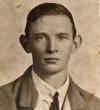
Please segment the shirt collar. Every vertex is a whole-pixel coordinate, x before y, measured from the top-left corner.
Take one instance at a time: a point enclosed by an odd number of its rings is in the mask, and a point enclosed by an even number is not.
[[[58,96],[60,103],[60,105],[62,105],[65,97],[68,90],[70,80],[69,75],[67,75],[67,79],[64,84],[60,87],[56,89],[51,86],[44,81],[35,73],[33,69],[32,70],[32,76],[36,89],[38,92],[38,93],[41,98],[41,100],[46,100],[47,97],[47,101],[48,99],[51,103],[52,99],[53,95],[54,97],[55,92],[58,92],[59,94],[59,98]]]

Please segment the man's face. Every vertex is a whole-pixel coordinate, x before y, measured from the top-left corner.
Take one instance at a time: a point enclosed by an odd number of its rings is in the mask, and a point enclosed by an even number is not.
[[[34,66],[34,68],[42,72],[43,73],[51,74],[59,72],[65,69],[67,66],[72,50],[73,46],[73,35],[72,24],[67,16],[61,15],[51,15],[49,16],[44,16],[40,18],[35,22],[31,24],[30,28],[29,37],[29,43],[32,54]]]

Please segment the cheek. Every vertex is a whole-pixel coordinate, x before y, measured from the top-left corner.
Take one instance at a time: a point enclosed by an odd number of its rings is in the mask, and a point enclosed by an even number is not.
[[[68,59],[70,57],[72,50],[72,45],[68,45],[64,46],[61,50],[61,52],[60,52],[62,57],[64,58],[62,59]]]
[[[40,59],[45,53],[46,47],[42,45],[41,45],[37,44],[39,45],[33,45],[32,44],[31,49],[33,56],[33,57],[38,58]]]
[[[45,51],[47,47],[47,43],[43,42],[32,42],[31,45],[31,49],[32,51],[40,53]]]
[[[70,53],[71,49],[72,50],[73,45],[72,41],[71,43],[66,42],[68,43],[63,44],[60,48],[60,50],[64,53]]]
[[[32,52],[37,52],[35,53],[40,52],[44,49],[44,48],[45,47],[40,44],[41,43],[32,42],[31,44],[31,48]]]

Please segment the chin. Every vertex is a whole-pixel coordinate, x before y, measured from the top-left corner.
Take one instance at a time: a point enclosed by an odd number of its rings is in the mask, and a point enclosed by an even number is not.
[[[46,73],[51,74],[55,74],[61,71],[62,70],[64,70],[60,67],[56,66],[49,66],[44,68],[43,67],[43,71]]]

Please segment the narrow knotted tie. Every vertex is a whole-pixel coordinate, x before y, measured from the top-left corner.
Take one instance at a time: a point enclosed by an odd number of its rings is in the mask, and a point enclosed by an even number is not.
[[[53,101],[50,106],[49,110],[59,110],[59,102],[58,98],[59,94],[57,91],[53,97]]]

